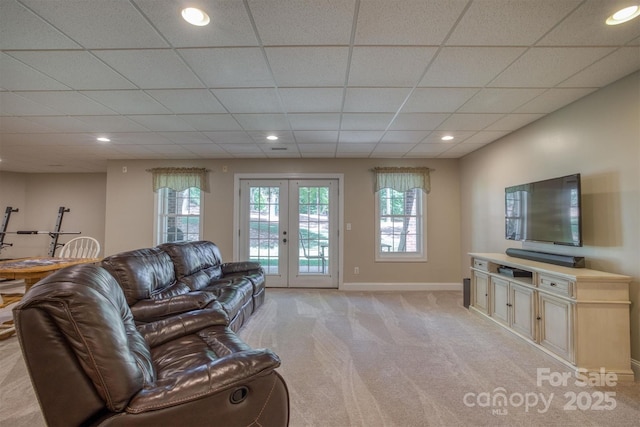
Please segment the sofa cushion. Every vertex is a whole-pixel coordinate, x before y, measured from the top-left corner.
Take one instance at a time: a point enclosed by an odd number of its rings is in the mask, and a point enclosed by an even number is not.
[[[209,241],[197,241],[195,242],[176,242],[159,245],[158,248],[166,252],[173,261],[175,270],[175,276],[180,279],[198,274],[202,279],[194,279],[188,283],[192,290],[199,290],[205,281],[205,273],[206,275],[206,280],[215,280],[222,277],[222,258],[218,247],[213,243]]]
[[[146,248],[119,253],[103,259],[101,264],[117,281],[123,290],[128,304],[132,305],[140,300],[155,298],[159,299],[184,294],[190,291],[184,284],[176,283],[173,262],[167,253],[157,248]]]

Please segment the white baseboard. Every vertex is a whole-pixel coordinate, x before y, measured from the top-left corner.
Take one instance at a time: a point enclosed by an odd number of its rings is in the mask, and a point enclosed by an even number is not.
[[[462,283],[363,283],[359,282],[357,283],[342,283],[339,288],[341,291],[462,291]]]
[[[631,369],[633,370],[636,382],[640,381],[640,361],[633,359],[631,359]]]

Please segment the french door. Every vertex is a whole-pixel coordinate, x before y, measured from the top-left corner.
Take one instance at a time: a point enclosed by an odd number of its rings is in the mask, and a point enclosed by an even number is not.
[[[338,181],[334,179],[240,179],[240,232],[239,247],[241,259],[247,259],[261,263],[267,275],[267,287],[313,287],[338,288],[337,199]]]

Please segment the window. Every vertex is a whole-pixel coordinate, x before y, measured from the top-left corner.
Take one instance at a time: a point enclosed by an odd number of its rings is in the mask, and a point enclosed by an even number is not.
[[[376,261],[426,261],[426,247],[425,224],[426,198],[422,190],[418,188],[414,188],[403,191],[399,191],[389,188],[382,188],[376,194],[376,248]]]
[[[158,189],[157,194],[157,227],[156,238],[157,244],[180,241],[193,241],[200,240],[202,226],[202,211],[201,209],[202,195],[200,188],[192,187],[182,191],[177,191],[166,187]]]

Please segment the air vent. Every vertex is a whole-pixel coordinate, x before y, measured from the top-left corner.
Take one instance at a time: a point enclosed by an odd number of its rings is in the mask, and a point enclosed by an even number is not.
[[[272,147],[271,150],[274,151],[287,151],[287,148],[285,147]]]

